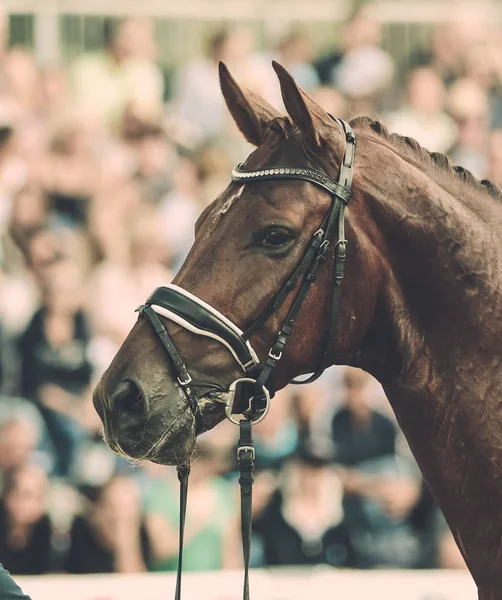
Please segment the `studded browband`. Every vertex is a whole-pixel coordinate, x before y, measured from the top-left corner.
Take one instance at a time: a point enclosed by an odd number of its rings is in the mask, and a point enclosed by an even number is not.
[[[295,167],[278,166],[271,168],[253,171],[247,171],[243,169],[241,163],[232,169],[232,180],[238,182],[242,181],[255,180],[297,179],[310,181],[326,189],[330,194],[335,195],[341,199],[345,204],[349,203],[351,196],[351,190],[337,182],[333,180],[324,173],[316,169],[303,167],[299,168]]]

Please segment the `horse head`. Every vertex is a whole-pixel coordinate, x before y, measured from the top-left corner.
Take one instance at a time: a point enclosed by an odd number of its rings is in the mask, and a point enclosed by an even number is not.
[[[295,377],[338,362],[348,363],[358,352],[359,344],[372,318],[378,295],[378,269],[373,259],[361,261],[361,244],[351,244],[366,213],[355,193],[347,210],[347,238],[351,246],[347,256],[347,275],[338,307],[333,305],[336,254],[340,247],[340,220],[350,197],[346,181],[340,182],[343,161],[353,160],[354,138],[349,127],[329,115],[304,92],[285,69],[274,62],[288,116],[284,117],[254,92],[240,88],[223,64],[219,65],[221,87],[228,109],[244,137],[257,148],[233,173],[233,180],[215,201],[206,208],[196,223],[194,244],[173,283],[157,290],[141,310],[135,325],[96,388],[93,402],[104,424],[105,436],[112,450],[131,457],[148,459],[165,464],[183,464],[191,457],[197,434],[213,427],[224,418],[230,392],[234,411],[239,409],[238,391],[246,385],[231,385],[234,381],[257,379],[249,376],[248,369],[260,369],[274,361],[273,383],[261,381],[256,398],[263,387],[261,414],[265,411],[270,387],[278,391]],[[304,301],[298,305],[288,343],[277,346],[277,337],[294,311],[295,299],[304,291]],[[328,327],[334,310],[339,311],[337,334]]]

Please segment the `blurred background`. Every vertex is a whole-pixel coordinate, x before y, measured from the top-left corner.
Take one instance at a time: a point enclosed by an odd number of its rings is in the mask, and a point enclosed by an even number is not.
[[[232,0],[142,1],[140,16],[137,1],[15,0],[0,3],[0,562],[15,574],[171,571],[176,567],[178,506],[175,470],[147,464],[133,466],[106,450],[90,398],[91,390],[136,319],[134,310],[157,285],[171,280],[191,245],[195,218],[228,184],[231,168],[251,151],[231,123],[219,91],[216,65],[225,60],[238,80],[281,108],[279,89],[270,59],[279,60],[325,109],[343,119],[362,114],[379,117],[391,130],[412,137],[432,151],[444,152],[478,176],[502,185],[502,3],[394,0],[360,3],[338,0]],[[332,368],[318,383],[278,393],[269,416],[256,428],[257,462],[252,565],[257,567],[324,564],[349,568],[460,569],[464,566],[446,524],[424,484],[378,384],[359,370]],[[236,429],[227,423],[201,438],[194,465],[189,501],[185,569],[216,570],[240,567],[240,538],[235,463]]]

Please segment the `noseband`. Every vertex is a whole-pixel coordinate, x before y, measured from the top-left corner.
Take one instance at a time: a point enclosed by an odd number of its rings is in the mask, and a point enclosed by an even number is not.
[[[195,419],[196,433],[202,433],[203,421],[195,391],[195,387],[214,388],[226,393],[225,414],[229,420],[240,426],[240,440],[237,454],[240,472],[243,546],[245,571],[244,600],[249,598],[248,571],[251,525],[251,486],[253,482],[254,454],[251,426],[264,418],[269,408],[270,398],[274,396],[273,375],[310,287],[316,280],[319,267],[326,261],[335,228],[338,234],[334,243],[334,282],[330,325],[321,362],[315,373],[305,380],[290,382],[296,384],[310,383],[319,377],[329,365],[329,347],[336,334],[339,313],[340,287],[343,280],[347,246],[344,224],[344,211],[351,197],[356,141],[352,128],[345,121],[331,117],[344,130],[346,147],[337,182],[318,169],[280,166],[254,171],[245,171],[240,164],[232,170],[232,181],[242,183],[269,180],[299,179],[310,182],[327,191],[333,197],[330,209],[310,241],[301,260],[286,282],[250,327],[244,332],[215,308],[178,286],[171,284],[157,288],[144,304],[137,309],[151,324],[171,360],[179,387],[183,391]],[[194,382],[181,356],[158,315],[165,317],[194,334],[216,340],[229,351],[243,372],[243,376],[232,382],[227,391],[213,383]],[[297,286],[299,281],[303,281],[290,309],[265,360],[261,363],[249,340],[281,306],[289,295]],[[189,470],[189,466],[178,467],[178,474],[181,484],[180,507],[180,546],[175,600],[181,597],[181,578],[183,535]],[[238,386],[249,383],[251,390],[248,407],[242,413],[245,418],[238,421],[234,416],[234,402]]]

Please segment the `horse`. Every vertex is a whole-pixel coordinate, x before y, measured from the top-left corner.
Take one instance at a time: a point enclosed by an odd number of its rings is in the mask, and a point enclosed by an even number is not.
[[[201,319],[218,320],[219,335],[204,335],[167,311],[155,324],[143,311],[94,391],[94,405],[103,422],[105,437],[111,449],[126,456],[168,464],[186,464],[193,453],[197,434],[215,427],[228,413],[229,382],[240,381],[242,370],[236,357],[241,352],[262,364],[277,358],[273,385],[278,391],[296,377],[333,364],[356,366],[373,375],[382,385],[415,458],[442,511],[479,590],[479,600],[502,598],[502,195],[492,183],[476,180],[467,170],[452,166],[446,156],[424,150],[414,140],[389,133],[383,124],[366,117],[356,117],[349,125],[357,140],[350,202],[346,208],[346,240],[327,240],[316,280],[305,296],[288,343],[281,355],[270,352],[307,276],[292,278],[333,205],[333,194],[310,179],[288,176],[305,170],[332,181],[345,166],[349,133],[307,94],[281,65],[274,63],[288,117],[284,116],[253,91],[241,88],[224,65],[220,64],[220,86],[229,111],[242,134],[255,148],[226,189],[201,214],[196,224],[194,244],[173,282],[179,299],[207,307]],[[332,316],[338,241],[347,242],[344,282],[339,295],[339,316],[334,333],[329,325]],[[233,338],[259,320],[251,335],[253,352],[239,345]],[[280,289],[293,280],[292,289],[272,311],[267,309]],[[282,165],[292,168],[282,176],[266,178],[267,171],[279,174]],[[177,355],[166,356],[167,342],[173,342]],[[190,372],[180,376],[185,362]],[[186,392],[190,377],[193,394]],[[254,172],[264,177],[244,176]]]

